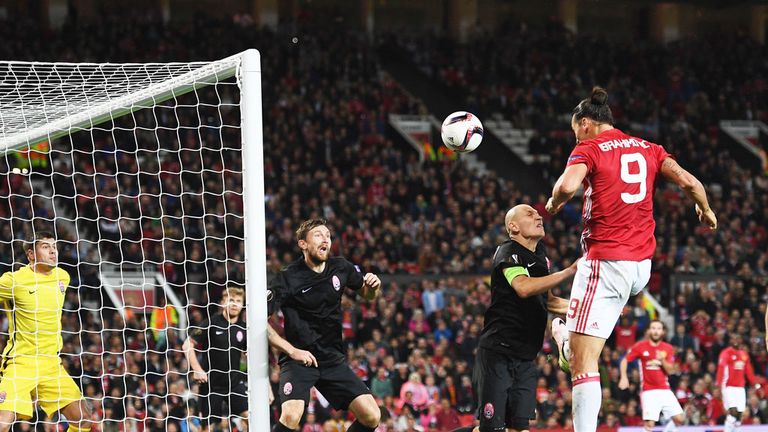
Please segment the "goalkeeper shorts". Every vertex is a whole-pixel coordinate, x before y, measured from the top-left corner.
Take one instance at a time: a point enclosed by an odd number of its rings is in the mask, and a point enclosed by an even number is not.
[[[58,356],[45,359],[33,357],[22,356],[13,358],[4,358],[0,367],[0,411],[12,411],[22,418],[31,418],[34,413],[34,400],[50,416],[57,411],[72,403],[82,399],[82,393],[77,385],[63,366]]]

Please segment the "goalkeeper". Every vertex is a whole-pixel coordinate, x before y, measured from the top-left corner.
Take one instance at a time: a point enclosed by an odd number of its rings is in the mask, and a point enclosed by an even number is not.
[[[62,313],[66,290],[70,282],[70,275],[58,266],[58,252],[54,236],[49,232],[38,231],[24,248],[29,264],[14,272],[5,272],[0,279],[0,298],[9,317],[9,339],[3,352],[0,367],[0,432],[8,431],[16,420],[24,420],[33,417],[35,396],[38,404],[50,418],[57,410],[68,420],[68,432],[91,431],[91,413],[78,386],[63,366],[59,353],[63,345],[62,336]]]

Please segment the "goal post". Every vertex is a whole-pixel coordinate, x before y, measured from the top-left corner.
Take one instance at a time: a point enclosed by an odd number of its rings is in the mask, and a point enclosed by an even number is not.
[[[61,244],[61,258],[80,293],[78,310],[70,314],[65,305],[63,330],[65,367],[78,371],[87,400],[86,384],[96,388],[100,422],[109,422],[110,408],[121,409],[123,422],[148,421],[155,426],[183,421],[198,408],[189,392],[198,385],[182,378],[187,374],[181,343],[190,329],[213,317],[223,290],[230,286],[245,287],[249,430],[269,430],[266,283],[266,251],[261,70],[260,52],[253,49],[216,61],[184,63],[86,63],[0,62],[0,165],[0,179],[0,219],[10,226],[11,239],[0,239],[0,258],[5,269],[24,264],[23,254],[13,251],[14,240],[44,228],[53,229]],[[115,352],[108,335],[143,333],[150,336],[122,339],[122,352]],[[181,407],[170,405],[167,398],[152,406],[155,391],[177,398]],[[158,366],[163,373],[160,378],[149,376]],[[102,326],[100,338],[92,337],[96,326]],[[211,370],[219,370],[223,365],[211,364]],[[34,165],[41,157],[44,168]]]

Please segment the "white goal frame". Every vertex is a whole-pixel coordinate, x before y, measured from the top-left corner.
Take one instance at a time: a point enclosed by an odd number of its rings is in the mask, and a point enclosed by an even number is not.
[[[260,53],[253,48],[215,62],[200,63],[200,67],[163,81],[151,84],[140,90],[117,96],[92,106],[88,102],[88,95],[84,94],[79,104],[65,104],[56,107],[10,103],[0,93],[0,154],[16,148],[22,148],[69,135],[179,96],[231,77],[236,77],[240,90],[240,105],[243,169],[242,173],[244,209],[245,275],[246,291],[249,428],[258,431],[269,430],[268,380],[267,315],[266,239],[265,226],[261,73]],[[102,66],[120,66],[116,64],[17,62],[0,62],[32,70],[40,68],[91,66],[97,69]],[[24,119],[22,124],[13,121],[20,118]],[[129,64],[134,68],[142,64]]]

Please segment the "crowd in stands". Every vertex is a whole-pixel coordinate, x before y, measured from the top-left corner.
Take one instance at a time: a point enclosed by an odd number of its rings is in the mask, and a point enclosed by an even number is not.
[[[387,113],[424,113],[422,104],[408,96],[379,66],[372,45],[355,32],[310,29],[291,42],[292,33],[258,30],[248,25],[198,18],[187,24],[164,26],[157,20],[105,18],[101,23],[69,23],[57,34],[21,32],[27,22],[3,22],[0,32],[10,43],[0,46],[2,58],[73,61],[179,61],[220,58],[253,46],[261,48],[264,74],[265,178],[268,264],[272,272],[299,257],[293,231],[303,219],[320,216],[329,219],[334,232],[333,252],[386,277],[380,298],[372,303],[344,300],[344,329],[350,364],[372,389],[384,412],[381,431],[443,431],[471,423],[475,407],[471,378],[475,348],[490,295],[487,277],[496,245],[505,239],[503,215],[511,205],[528,201],[544,215],[545,196],[526,196],[511,179],[493,174],[482,176],[453,159],[420,163],[417,155],[387,131]],[[465,49],[465,61],[447,67],[445,41],[434,39],[404,41],[433,76],[478,96],[470,103],[489,111],[500,109],[519,125],[540,130],[532,145],[553,155],[543,182],[560,173],[572,142],[565,115],[594,83],[607,86],[619,124],[661,143],[708,186],[722,228],[713,234],[698,226],[690,201],[662,182],[656,199],[658,246],[649,290],[674,317],[669,333],[682,371],[670,380],[691,424],[723,423],[722,397],[713,382],[717,355],[734,332],[743,333],[759,376],[768,370],[763,323],[768,265],[768,180],[736,165],[711,128],[717,118],[762,118],[766,113],[762,63],[742,51],[766,48],[727,38],[717,42],[722,58],[696,54],[712,49],[708,42],[688,41],[667,47],[651,44],[629,46],[594,36],[575,36],[556,26],[538,29],[511,26],[495,40],[476,40]],[[189,300],[189,323],[197,326],[214,312],[223,286],[243,283],[242,210],[238,130],[239,112],[229,108],[191,110],[183,107],[157,109],[115,121],[117,128],[55,142],[48,187],[65,197],[59,205],[77,226],[58,226],[65,262],[80,290],[67,294],[63,358],[108,431],[196,430],[195,385],[187,378],[180,331],[152,331],[147,314],[131,311],[125,317],[105,307],[94,265],[102,260],[146,266],[163,273],[173,288]],[[640,297],[633,299],[604,352],[600,370],[604,389],[601,425],[640,425],[637,369],[632,369],[630,390],[618,390],[618,365],[629,344],[640,338],[656,310]],[[6,269],[23,260],[10,241],[28,234],[30,219],[53,219],[54,211],[31,198],[34,181],[5,171],[0,187],[0,217],[12,222],[1,227],[0,260]],[[558,367],[548,336],[541,354],[536,427],[557,431],[570,425],[570,379]],[[579,257],[579,202],[574,202],[555,218],[545,216],[548,253],[556,271]],[[330,409],[320,393],[313,393],[301,431],[343,432],[347,414]],[[768,423],[768,412],[760,390],[749,390],[745,423]],[[217,97],[234,100],[236,87],[222,83]],[[150,128],[149,134],[124,133],[135,123]],[[277,393],[278,367],[272,364],[270,379]],[[590,58],[573,47],[588,42]],[[171,143],[170,151],[159,151],[158,142]],[[670,58],[681,58],[678,67],[668,67]],[[214,128],[198,127],[201,118]],[[567,286],[555,293],[567,296]]]

